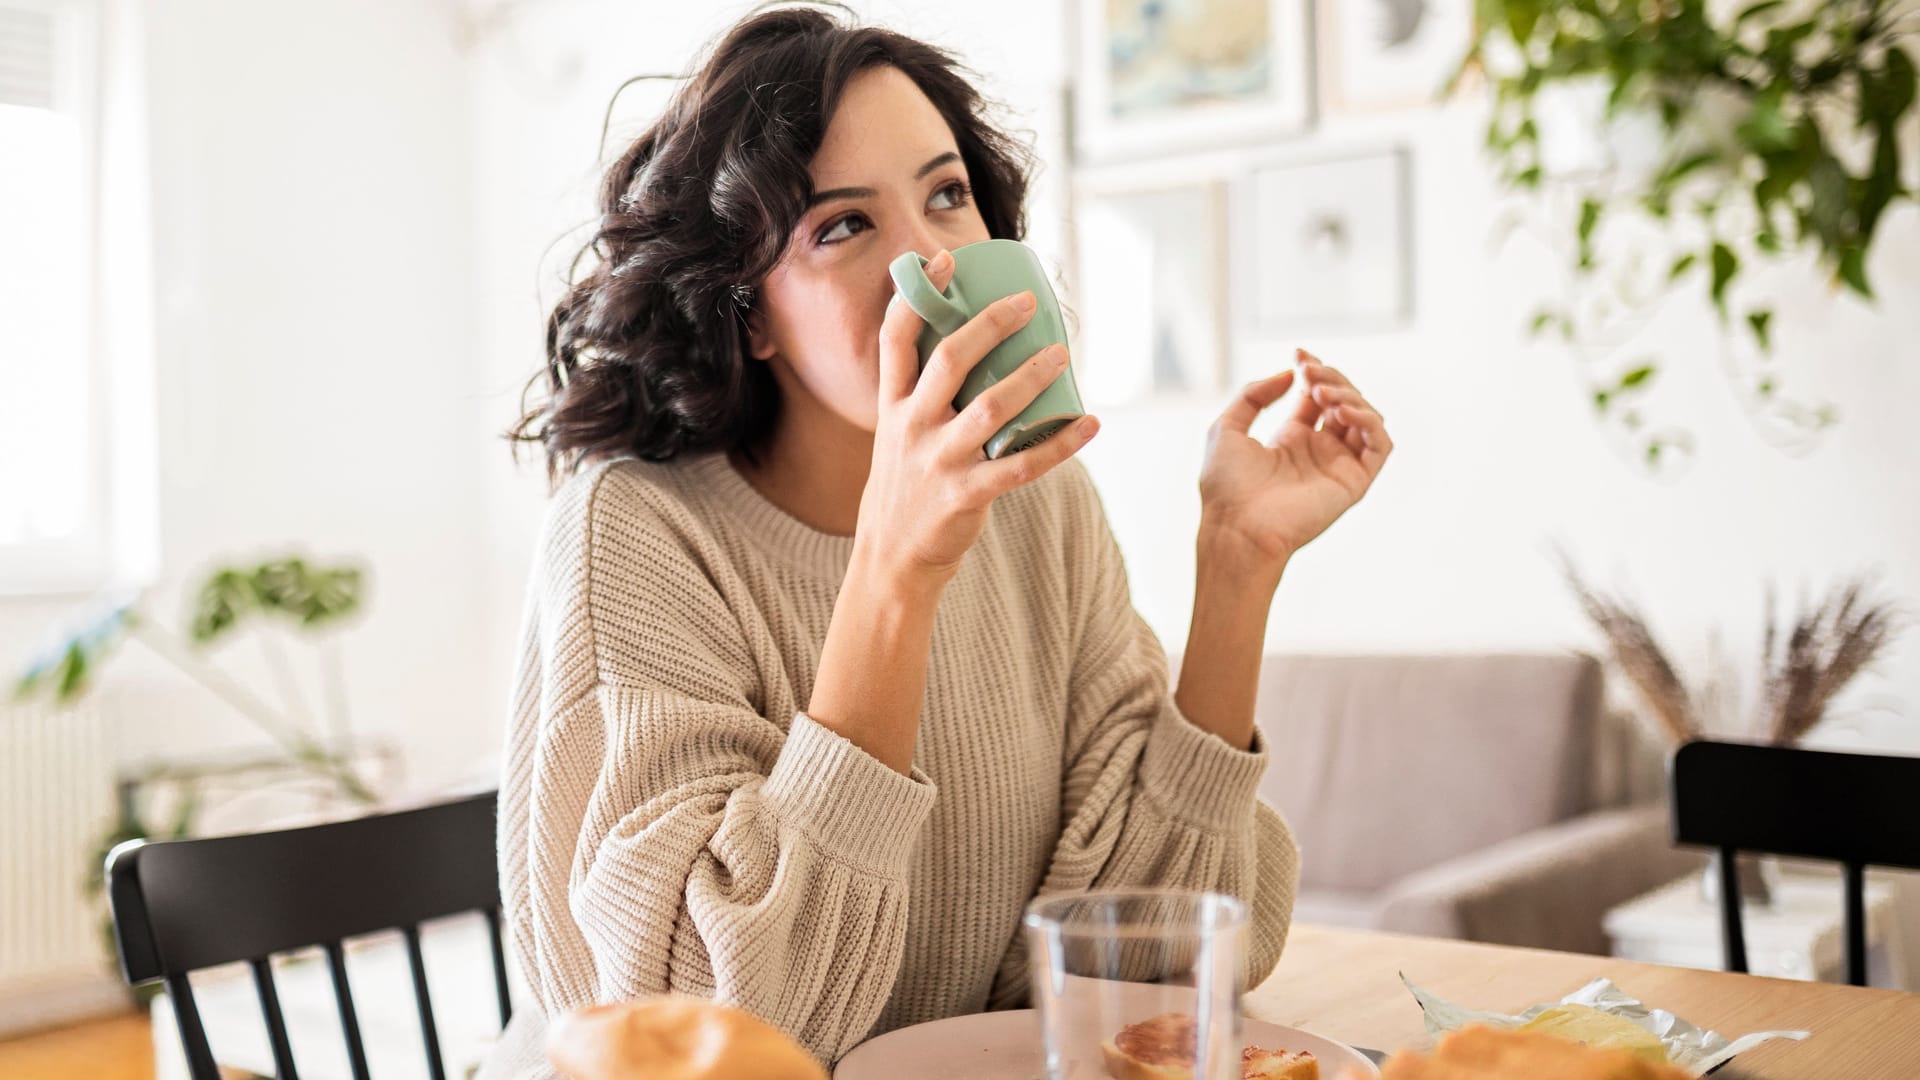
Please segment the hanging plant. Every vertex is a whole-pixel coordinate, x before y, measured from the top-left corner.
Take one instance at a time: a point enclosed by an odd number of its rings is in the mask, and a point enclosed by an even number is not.
[[[1611,224],[1635,217],[1673,244],[1658,269],[1660,293],[1677,283],[1696,284],[1728,335],[1745,335],[1761,359],[1739,389],[1778,419],[1810,430],[1834,421],[1832,409],[1804,407],[1786,400],[1772,358],[1777,327],[1771,303],[1743,298],[1734,285],[1766,262],[1811,254],[1839,288],[1871,301],[1875,294],[1867,270],[1877,231],[1891,205],[1915,194],[1903,184],[1901,126],[1916,97],[1916,64],[1903,39],[1920,27],[1913,0],[1758,1],[1736,8],[1700,0],[1478,0],[1479,36],[1461,72],[1483,72],[1494,102],[1486,142],[1508,187],[1534,193],[1567,178],[1577,185],[1577,204],[1568,205],[1570,269],[1576,284],[1608,269],[1601,237]],[[1593,91],[1604,129],[1626,120],[1658,132],[1658,154],[1638,167],[1573,178],[1552,176],[1541,149],[1549,122],[1538,107],[1547,94]],[[1613,416],[1644,393],[1661,367],[1658,355],[1613,365],[1591,388],[1596,411]],[[1590,329],[1569,303],[1537,311],[1530,329],[1577,343]],[[1649,437],[1645,451],[1657,464],[1664,440]]]

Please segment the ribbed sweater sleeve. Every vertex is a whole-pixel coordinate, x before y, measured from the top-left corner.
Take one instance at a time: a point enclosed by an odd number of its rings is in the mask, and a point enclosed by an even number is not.
[[[924,775],[902,776],[803,714],[764,716],[740,626],[669,505],[650,506],[644,498],[596,501],[596,483],[582,479],[555,496],[544,531],[529,631],[537,677],[522,679],[537,721],[510,748],[502,826],[504,896],[523,966],[546,1013],[673,990],[739,1005],[779,1026],[824,1061],[832,1061],[865,1036],[893,990],[906,930],[908,862],[936,794]]]
[[[1038,895],[1132,886],[1209,890],[1233,895],[1250,903],[1249,986],[1266,977],[1278,960],[1288,931],[1298,876],[1298,851],[1284,820],[1255,794],[1267,758],[1265,744],[1257,734],[1252,751],[1241,751],[1182,717],[1172,699],[1165,654],[1154,634],[1132,606],[1123,560],[1095,491],[1085,477],[1068,487],[1066,535],[1078,540],[1068,559],[1076,637],[1071,676],[1062,781],[1062,827]],[[995,1007],[1018,1007],[1029,991],[1024,941],[1016,938],[1003,961],[993,996]]]

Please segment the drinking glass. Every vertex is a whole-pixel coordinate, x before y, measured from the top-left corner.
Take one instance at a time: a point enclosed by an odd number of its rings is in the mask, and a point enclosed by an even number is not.
[[[1190,1066],[1195,1080],[1237,1080],[1241,1073],[1241,997],[1246,979],[1247,905],[1230,896],[1201,892],[1135,889],[1038,899],[1029,905],[1025,918],[1034,1001],[1042,1026],[1048,1080],[1102,1080],[1121,1071],[1108,1063],[1126,1057],[1157,1064]]]

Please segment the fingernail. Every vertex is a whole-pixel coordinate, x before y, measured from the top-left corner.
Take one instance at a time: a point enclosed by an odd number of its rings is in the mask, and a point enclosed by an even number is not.
[[[1048,347],[1048,363],[1056,369],[1066,367],[1068,360],[1068,352],[1065,346],[1060,344],[1055,344]]]
[[[1076,422],[1077,435],[1084,440],[1089,440],[1099,431],[1099,424],[1096,418],[1087,416]]]
[[[927,262],[926,269],[931,272],[940,272],[946,270],[951,262],[951,255],[948,250],[943,249]]]
[[[1034,310],[1036,302],[1033,292],[1023,292],[1013,297],[1013,306],[1017,311],[1026,312]]]

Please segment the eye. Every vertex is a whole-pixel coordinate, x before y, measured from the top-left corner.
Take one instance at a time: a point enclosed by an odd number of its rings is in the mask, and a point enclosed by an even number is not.
[[[866,227],[865,217],[858,213],[850,213],[835,220],[824,228],[816,237],[816,243],[825,244],[836,243],[849,238]],[[853,228],[857,224],[861,228]]]
[[[936,203],[946,200],[946,205],[936,205],[934,209],[957,209],[966,205],[970,200],[972,194],[970,185],[963,181],[956,180],[944,186],[935,193],[934,199]]]

